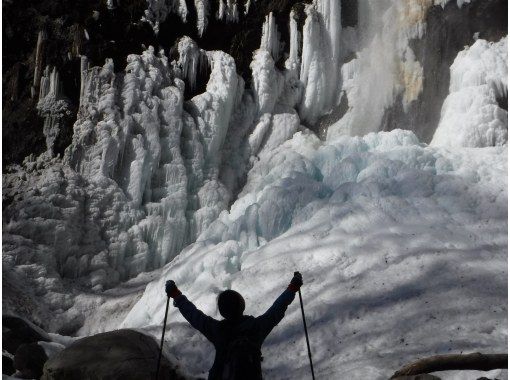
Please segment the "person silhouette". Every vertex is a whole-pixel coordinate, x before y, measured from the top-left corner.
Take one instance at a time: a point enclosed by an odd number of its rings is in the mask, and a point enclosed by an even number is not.
[[[165,285],[166,294],[174,300],[174,304],[183,316],[191,325],[205,336],[214,346],[216,352],[214,362],[209,372],[208,380],[224,380],[228,379],[257,380],[262,379],[261,363],[262,359],[261,348],[264,341],[271,331],[283,318],[287,308],[295,298],[295,294],[303,284],[302,275],[296,271],[287,288],[274,302],[270,308],[263,314],[257,317],[244,315],[245,305],[244,298],[237,292],[233,290],[225,290],[219,294],[217,301],[219,312],[224,319],[219,321],[205,314],[201,311],[181,293],[173,280],[168,280]]]

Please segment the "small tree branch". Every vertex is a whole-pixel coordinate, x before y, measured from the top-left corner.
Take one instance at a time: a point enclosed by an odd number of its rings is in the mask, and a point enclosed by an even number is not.
[[[487,371],[495,369],[508,369],[508,354],[489,354],[473,353],[462,355],[463,354],[438,355],[418,360],[405,366],[399,370],[391,377],[392,379],[399,376],[405,376],[423,374],[440,371],[453,370],[472,370]]]

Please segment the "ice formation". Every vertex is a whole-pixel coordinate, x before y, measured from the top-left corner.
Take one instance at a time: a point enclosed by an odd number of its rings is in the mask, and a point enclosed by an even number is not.
[[[197,27],[199,36],[202,36],[207,27],[208,22],[209,8],[209,1],[207,0],[195,0],[195,2],[194,2],[197,14]]]
[[[450,93],[445,100],[441,113],[441,119],[430,145],[441,145],[453,147],[479,147],[499,145],[506,145],[508,137],[508,112],[498,104],[498,99],[506,99],[508,95],[508,83],[507,79],[508,65],[508,43],[506,37],[496,43],[492,43],[479,39],[470,47],[459,53],[451,67]]]
[[[217,17],[218,19],[227,21],[228,22],[237,22],[239,17],[237,0],[219,0],[219,5]]]
[[[185,0],[147,0],[147,9],[145,10],[143,20],[148,22],[154,29],[156,33],[158,33],[160,23],[165,21],[169,13],[175,13],[179,15],[183,22],[186,22],[188,11]],[[203,5],[203,2],[197,0],[197,4]],[[199,16],[198,27],[200,31],[200,17]],[[197,15],[199,10],[197,7]]]
[[[269,52],[272,56],[275,61],[279,60],[280,52],[280,46],[279,35],[276,23],[272,11],[266,17],[262,29],[261,45],[260,48]]]
[[[301,119],[313,125],[319,117],[330,111],[337,103],[341,84],[339,80],[340,58],[341,15],[340,8],[340,2],[333,0],[318,0],[312,5],[305,6],[307,17],[303,29],[303,42],[300,77],[304,87],[303,97],[299,110]]]
[[[261,313],[284,286],[295,269],[304,271],[307,314],[319,378],[387,378],[396,365],[422,354],[506,348],[505,307],[499,306],[506,295],[507,203],[507,153],[506,146],[506,112],[496,102],[507,93],[506,38],[494,44],[479,40],[457,57],[452,67],[451,93],[444,105],[442,119],[431,147],[421,143],[411,131],[377,132],[385,109],[401,95],[404,109],[421,94],[424,73],[408,42],[422,35],[427,8],[443,0],[360,0],[359,27],[342,27],[340,1],[318,0],[306,7],[306,20],[301,34],[294,12],[289,15],[290,47],[284,53],[271,13],[262,27],[261,47],[253,53],[251,89],[246,90],[232,57],[221,51],[206,52],[187,36],[177,41],[177,58],[170,63],[164,52],[149,48],[140,55],[129,55],[124,72],[115,72],[112,59],[100,67],[90,67],[86,57],[82,57],[80,103],[72,141],[62,160],[49,154],[27,158],[22,166],[10,168],[3,181],[4,205],[3,245],[4,303],[6,310],[19,310],[19,299],[32,318],[46,328],[88,334],[123,327],[136,327],[159,336],[165,302],[162,283],[171,277],[202,310],[216,316],[215,297],[220,289],[234,287],[246,296],[249,313]],[[293,303],[286,318],[264,346],[264,372],[269,378],[303,378],[308,375],[298,305]],[[211,359],[211,347],[171,309],[166,350],[179,359],[181,368],[191,376],[203,376]],[[60,91],[58,69],[47,68],[41,75],[38,107],[45,120],[45,132],[50,153],[64,100]],[[146,17],[156,28],[171,11],[186,19],[187,11],[185,0],[149,1]],[[302,124],[310,126],[336,111],[341,103],[347,104],[345,115],[330,127],[326,141],[321,141]],[[207,64],[210,75],[205,92],[184,100],[185,87],[196,91],[197,76]],[[220,0],[218,17],[231,22],[238,18],[237,1]],[[196,0],[199,34],[207,29],[208,0]],[[276,59],[286,56],[285,69],[275,67]]]
[[[38,34],[36,49],[35,61],[34,70],[34,75],[33,88],[35,89],[39,86],[42,73],[43,55],[43,47],[44,43],[47,38],[45,31],[41,30]],[[36,94],[32,94],[32,98],[33,96]]]
[[[174,279],[182,291],[206,313],[218,317],[215,301],[219,290],[230,287],[239,291],[246,297],[248,314],[261,314],[285,286],[295,270],[303,270],[306,284],[303,292],[317,377],[386,379],[396,365],[395,355],[401,363],[411,360],[425,351],[430,354],[462,350],[491,350],[506,347],[505,310],[498,300],[506,296],[507,198],[507,147],[486,148],[482,150],[463,148],[454,152],[420,144],[413,132],[397,130],[352,138],[345,136],[333,142],[321,143],[313,134],[299,132],[291,139],[260,154],[237,201],[158,275],[126,317],[121,326],[142,328],[158,336],[165,305],[162,290],[166,279]],[[274,331],[263,348],[265,376],[272,378],[308,378],[308,371],[299,304],[295,301],[284,320]],[[193,378],[203,376],[212,360],[213,348],[171,306],[167,336],[169,350]],[[390,355],[379,354],[392,346]]]
[[[59,74],[56,68],[47,66],[40,80],[39,91],[39,99],[37,105],[38,112],[44,119],[43,132],[46,138],[46,144],[48,153],[53,156],[53,151],[55,140],[62,126],[61,124],[63,119],[71,114],[69,103],[62,94],[62,85],[59,78]]]
[[[349,110],[343,118],[329,128],[328,135],[333,138],[341,134],[362,135],[379,129],[385,111],[395,100],[398,94],[403,94],[402,101],[405,110],[411,101],[415,100],[422,90],[423,70],[409,46],[409,41],[416,38],[421,38],[425,29],[425,18],[429,7],[433,5],[432,1],[409,0],[387,1],[360,1],[359,17],[360,37],[346,46],[357,52],[355,58],[342,66],[341,73],[342,89],[349,105]]]

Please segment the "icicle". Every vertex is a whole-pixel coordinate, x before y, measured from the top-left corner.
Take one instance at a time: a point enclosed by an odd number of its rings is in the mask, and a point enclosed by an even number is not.
[[[262,29],[262,35],[260,49],[266,50],[272,54],[274,60],[277,61],[279,57],[279,44],[278,32],[274,17],[272,11],[266,17]]]
[[[246,0],[245,4],[244,5],[244,15],[247,15],[249,12],[251,6],[251,2],[253,1],[249,0]],[[254,2],[257,0],[253,0]]]
[[[160,32],[159,31],[159,27],[160,23],[165,21],[169,13],[174,13],[178,14],[183,22],[185,23],[187,19],[188,9],[187,10],[186,0],[147,0],[147,7],[142,18],[142,21],[146,21],[150,23],[156,33]]]
[[[229,22],[238,22],[238,8],[236,0],[226,0],[226,2],[223,0],[219,0],[219,5],[218,10],[217,19],[222,20]]]
[[[62,87],[57,69],[55,67],[51,70],[50,66],[46,66],[43,76],[41,78],[39,96],[37,107],[39,113],[44,119],[43,132],[46,138],[47,150],[52,156],[54,143],[60,131],[62,119],[66,117],[69,113],[69,103],[64,98],[62,94]]]
[[[197,28],[199,36],[202,36],[204,32],[207,27],[208,22],[209,6],[208,0],[195,0],[195,6],[197,14]]]
[[[195,41],[185,35],[179,41],[177,47],[179,54],[179,59],[177,63],[182,74],[182,78],[187,81],[192,92],[196,89],[196,82],[199,70],[204,70],[205,66],[207,63],[207,58],[204,52],[200,49],[198,47]]]
[[[307,16],[303,30],[303,41],[302,58],[300,78],[304,85],[305,91],[300,108],[300,116],[309,123],[314,124],[320,116],[325,114],[337,105],[341,86],[339,77],[340,69],[340,44],[341,22],[340,3],[336,0],[317,0],[314,5],[310,5],[305,8]]]
[[[33,84],[34,90],[39,84],[41,79],[42,65],[44,49],[43,50],[44,41],[47,39],[46,34],[42,29],[38,34],[36,49],[35,63],[34,70],[34,79]]]
[[[285,66],[287,70],[297,73],[299,69],[300,61],[298,49],[299,49],[299,41],[300,37],[299,32],[297,28],[297,23],[294,11],[291,11],[289,19],[290,39],[290,45],[289,56],[285,63]]]
[[[81,107],[83,97],[84,95],[85,83],[87,76],[87,70],[89,69],[89,65],[88,58],[85,56],[81,56],[80,69],[80,105]]]

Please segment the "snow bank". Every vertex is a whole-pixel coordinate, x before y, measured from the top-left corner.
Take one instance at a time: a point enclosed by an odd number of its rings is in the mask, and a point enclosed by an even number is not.
[[[164,281],[174,279],[182,291],[206,313],[219,318],[215,303],[221,289],[232,288],[241,292],[247,300],[247,314],[261,314],[285,287],[295,270],[301,270],[305,280],[303,294],[317,376],[325,378],[386,378],[401,365],[418,357],[437,353],[482,351],[497,352],[506,348],[506,308],[500,302],[506,298],[507,196],[507,153],[504,147],[450,151],[421,145],[411,132],[397,130],[352,138],[347,136],[323,145],[312,135],[301,132],[274,149],[262,153],[249,173],[246,185],[235,203],[162,271],[161,277],[148,285],[143,296],[126,317],[122,326],[143,328],[157,336],[160,332],[165,306]],[[273,332],[263,348],[265,377],[280,379],[309,377],[298,302],[289,307],[287,316]],[[186,323],[171,305],[166,348],[180,360],[183,369],[193,376],[203,376],[214,359],[212,346]]]
[[[498,100],[508,98],[508,82],[507,78],[508,66],[508,40],[506,36],[496,43],[492,43],[479,39],[471,46],[458,54],[450,69],[451,76],[450,83],[450,93],[444,102],[441,114],[441,119],[430,145],[457,147],[461,146],[468,147],[479,147],[501,145],[507,144],[508,126],[508,112],[500,107]]]

